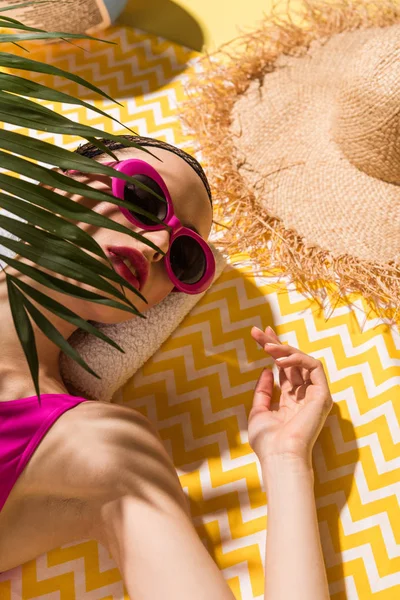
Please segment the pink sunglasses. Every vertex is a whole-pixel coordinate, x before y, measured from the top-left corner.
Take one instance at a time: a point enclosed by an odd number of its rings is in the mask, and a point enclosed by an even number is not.
[[[120,199],[133,204],[132,210],[121,207],[117,207],[130,222],[144,230],[153,231],[160,230],[168,226],[171,230],[168,250],[165,258],[165,263],[168,275],[175,287],[174,291],[178,291],[190,294],[197,294],[206,290],[212,283],[215,273],[215,260],[211,248],[201,236],[192,230],[182,225],[174,214],[173,205],[167,186],[158,172],[146,162],[138,159],[128,159],[117,163],[113,162],[104,164],[133,177],[160,196],[162,200],[140,187],[117,178],[112,177],[112,189],[113,195]],[[161,220],[163,224],[156,224],[148,217],[136,211],[135,207],[147,212]]]

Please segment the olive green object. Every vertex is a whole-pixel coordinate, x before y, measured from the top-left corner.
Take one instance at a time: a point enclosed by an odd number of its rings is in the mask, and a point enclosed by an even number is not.
[[[152,34],[163,37],[176,43],[200,52],[204,49],[204,33],[201,26],[193,16],[183,8],[171,0],[128,0],[125,9],[120,16],[116,24],[125,25],[143,30]]]
[[[108,257],[94,239],[90,239],[73,221],[92,223],[111,230],[122,227],[106,217],[99,223],[99,216],[95,211],[84,208],[63,195],[36,185],[40,183],[51,188],[102,200],[102,193],[53,169],[69,170],[78,169],[84,172],[100,172],[99,169],[109,169],[114,177],[132,181],[133,179],[92,159],[28,135],[24,135],[2,128],[0,132],[0,163],[7,172],[0,175],[0,268],[5,271],[9,302],[16,331],[27,360],[37,396],[40,402],[38,355],[30,316],[42,332],[67,355],[95,377],[99,377],[35,306],[30,301],[87,331],[124,353],[112,340],[74,313],[31,287],[6,270],[7,265],[49,288],[77,298],[119,308],[137,316],[142,316],[126,297],[125,288],[142,297],[140,293],[115,271]],[[80,105],[85,103],[57,90],[33,82],[31,73],[43,73],[71,80],[109,100],[117,102],[93,84],[74,74],[30,58],[29,53],[19,50],[27,40],[94,39],[106,43],[111,43],[89,35],[60,30],[48,32],[36,25],[22,23],[15,17],[15,13],[29,15],[28,10],[37,9],[36,17],[45,6],[49,13],[60,6],[59,0],[39,0],[28,2],[4,2],[0,0],[0,44],[7,42],[7,52],[0,51],[0,68],[6,69],[0,76],[0,120],[13,126],[41,131],[66,133],[76,137],[76,146],[87,140],[113,157],[113,153],[104,146],[100,139],[114,139],[126,146],[141,147],[134,142],[99,129],[79,124],[37,102],[37,99]],[[56,275],[66,276],[96,289],[99,293],[90,292],[60,278]],[[144,237],[123,226],[126,234],[161,251]],[[90,108],[109,120],[106,124],[112,132],[113,119],[93,104]],[[104,194],[108,202],[121,206],[123,201],[109,194]],[[113,4],[115,10],[124,6],[126,0],[119,0]],[[22,180],[19,175],[30,178],[35,184]],[[53,272],[54,276],[44,272],[38,266]],[[101,292],[110,294],[114,299],[105,298]],[[120,289],[110,284],[109,280],[118,284]],[[11,73],[18,68],[18,77]],[[89,257],[85,249],[94,255]]]

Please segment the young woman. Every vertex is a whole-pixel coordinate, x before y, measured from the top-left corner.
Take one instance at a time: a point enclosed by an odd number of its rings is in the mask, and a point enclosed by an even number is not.
[[[130,408],[69,395],[59,372],[59,351],[33,323],[40,365],[41,408],[38,402],[20,343],[16,335],[8,301],[5,271],[0,272],[0,300],[2,356],[0,367],[0,571],[4,572],[61,545],[88,538],[97,540],[109,549],[120,570],[130,597],[136,600],[202,600],[234,598],[229,587],[200,540],[191,521],[189,507],[173,465],[154,426],[138,412]],[[256,386],[248,427],[250,445],[260,460],[268,501],[268,532],[266,548],[266,576],[265,599],[328,600],[329,594],[319,537],[313,489],[312,449],[333,403],[321,362],[283,343],[269,327],[265,332],[253,327],[252,336],[279,364],[281,394],[279,410],[271,410],[273,374],[265,368]],[[126,199],[135,194],[135,201],[165,220],[169,227],[150,228],[138,213],[124,212],[113,203],[99,203],[83,197],[71,196],[77,201],[141,234],[167,253],[165,257],[149,246],[124,234],[79,223],[111,255],[116,269],[131,280],[148,301],[147,305],[128,289],[125,294],[143,312],[159,302],[175,288],[191,293],[207,288],[214,276],[212,255],[206,242],[212,223],[211,193],[202,168],[191,156],[161,141],[134,137],[144,147],[149,146],[154,157],[139,149],[126,148],[107,142],[120,161],[111,165],[139,178],[168,200],[167,214],[151,195],[133,186],[117,188],[118,179],[72,172],[68,174],[108,193],[115,190]],[[7,267],[6,271],[58,301],[86,319],[106,323],[119,323],[128,317],[124,311],[59,294]],[[73,326],[45,310],[45,315],[66,339],[75,331]],[[88,143],[77,151],[105,163],[111,160]],[[129,256],[131,263],[121,261]]]

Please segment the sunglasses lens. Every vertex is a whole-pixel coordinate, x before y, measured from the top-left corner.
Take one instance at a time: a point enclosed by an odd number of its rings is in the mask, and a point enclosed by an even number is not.
[[[170,259],[171,267],[175,276],[182,282],[186,284],[194,284],[200,281],[206,270],[206,256],[200,244],[193,237],[181,235],[174,240],[170,249]]]
[[[168,207],[167,202],[161,200],[142,188],[132,183],[126,183],[124,189],[124,201],[130,202],[136,207],[148,212],[162,220],[166,218]],[[145,185],[164,199],[165,196],[159,185],[151,178],[142,174],[134,175],[134,179]],[[145,225],[153,226],[158,224],[146,216],[136,211],[134,207],[130,212],[133,217]]]

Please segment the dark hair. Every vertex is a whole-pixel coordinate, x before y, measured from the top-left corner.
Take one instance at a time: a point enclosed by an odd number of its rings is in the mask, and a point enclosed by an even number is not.
[[[212,199],[211,190],[206,176],[200,164],[195,158],[179,148],[161,140],[147,137],[132,135],[124,135],[120,136],[136,143],[141,146],[158,147],[174,153],[179,156],[189,164],[195,171],[202,181],[206,189],[211,205],[212,207]],[[104,154],[104,152],[91,143],[86,143],[80,146],[74,151],[79,154],[91,158]],[[111,140],[101,139],[100,141],[108,148],[113,151],[127,147],[119,142]]]

